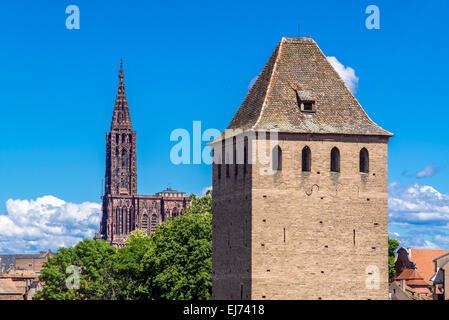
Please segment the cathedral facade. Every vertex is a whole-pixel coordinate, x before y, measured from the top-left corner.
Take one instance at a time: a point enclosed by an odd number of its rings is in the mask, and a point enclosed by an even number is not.
[[[154,195],[137,195],[137,188],[136,132],[133,129],[125,89],[123,68],[121,62],[119,74],[119,82],[110,130],[106,135],[106,164],[104,194],[102,198],[102,216],[100,228],[101,238],[116,246],[121,246],[131,231],[138,229],[145,230],[149,236],[155,230],[157,225],[170,217],[175,217],[183,213],[189,205],[189,201],[184,192],[173,190],[169,188]]]

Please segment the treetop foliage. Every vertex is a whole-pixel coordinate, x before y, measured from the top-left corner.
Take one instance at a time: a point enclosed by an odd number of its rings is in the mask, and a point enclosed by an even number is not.
[[[149,238],[143,230],[132,231],[124,247],[116,248],[102,240],[84,240],[70,248],[60,248],[57,255],[44,264],[40,278],[45,284],[44,289],[35,295],[35,299],[58,300],[105,299],[109,300],[128,299],[210,299],[212,283],[212,247],[211,243],[212,235],[212,196],[210,191],[203,197],[191,196],[191,206],[185,210],[184,214],[175,218],[171,218],[158,226],[155,232]],[[79,273],[67,272],[69,265],[78,268]],[[78,279],[79,287],[74,286]]]

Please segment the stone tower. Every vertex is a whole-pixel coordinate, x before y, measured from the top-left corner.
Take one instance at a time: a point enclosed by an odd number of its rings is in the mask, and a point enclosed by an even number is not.
[[[181,215],[190,203],[184,192],[173,190],[169,188],[154,195],[137,195],[136,133],[133,129],[125,90],[123,66],[122,61],[120,65],[118,91],[116,97],[111,124],[110,132],[106,133],[106,162],[104,195],[102,197],[102,218],[100,224],[100,235],[96,235],[95,239],[102,238],[116,246],[122,246],[131,231],[138,229],[145,230],[149,236],[156,229],[157,225],[169,218]]]
[[[226,130],[210,144],[214,153],[213,181],[213,299],[388,299],[388,201],[387,144],[392,134],[380,127],[371,120],[315,42],[309,38],[282,38]]]
[[[118,91],[116,97],[111,124],[110,132],[106,134],[106,162],[105,185],[105,194],[117,195],[121,194],[126,195],[132,195],[137,194],[137,177],[136,154],[136,132],[133,130],[125,90],[123,67],[121,61],[120,65]]]

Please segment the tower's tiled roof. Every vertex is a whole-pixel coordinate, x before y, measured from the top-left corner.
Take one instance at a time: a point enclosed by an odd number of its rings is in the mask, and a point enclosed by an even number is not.
[[[284,38],[279,43],[229,125],[227,129],[258,130],[276,130],[289,133],[345,134],[392,136],[390,132],[383,129],[371,120],[339,75],[326,58],[314,40],[307,38]],[[298,99],[315,101],[315,112],[310,113],[302,112],[299,107]]]

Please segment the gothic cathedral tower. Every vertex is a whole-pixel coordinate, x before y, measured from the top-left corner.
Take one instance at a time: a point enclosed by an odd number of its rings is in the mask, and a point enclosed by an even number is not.
[[[168,189],[153,195],[137,195],[136,133],[133,129],[125,89],[123,68],[122,61],[120,65],[118,91],[116,97],[110,129],[110,132],[106,133],[106,162],[104,195],[102,197],[102,216],[100,224],[100,235],[96,235],[96,239],[101,238],[116,246],[122,246],[132,231],[138,229],[144,230],[149,235],[156,230],[158,224],[182,214],[189,204],[188,198],[184,192]]]
[[[106,134],[106,161],[105,184],[105,194],[118,195],[118,194],[129,195],[133,195],[137,194],[137,178],[136,155],[136,132],[132,130],[132,126],[125,89],[125,85],[123,81],[124,75],[121,61],[119,76],[118,92],[117,92],[111,125],[110,132]]]
[[[214,154],[213,177],[212,298],[219,299],[388,299],[388,193],[387,146],[391,134],[372,121],[312,38],[282,38],[233,118],[225,132],[210,143]]]

